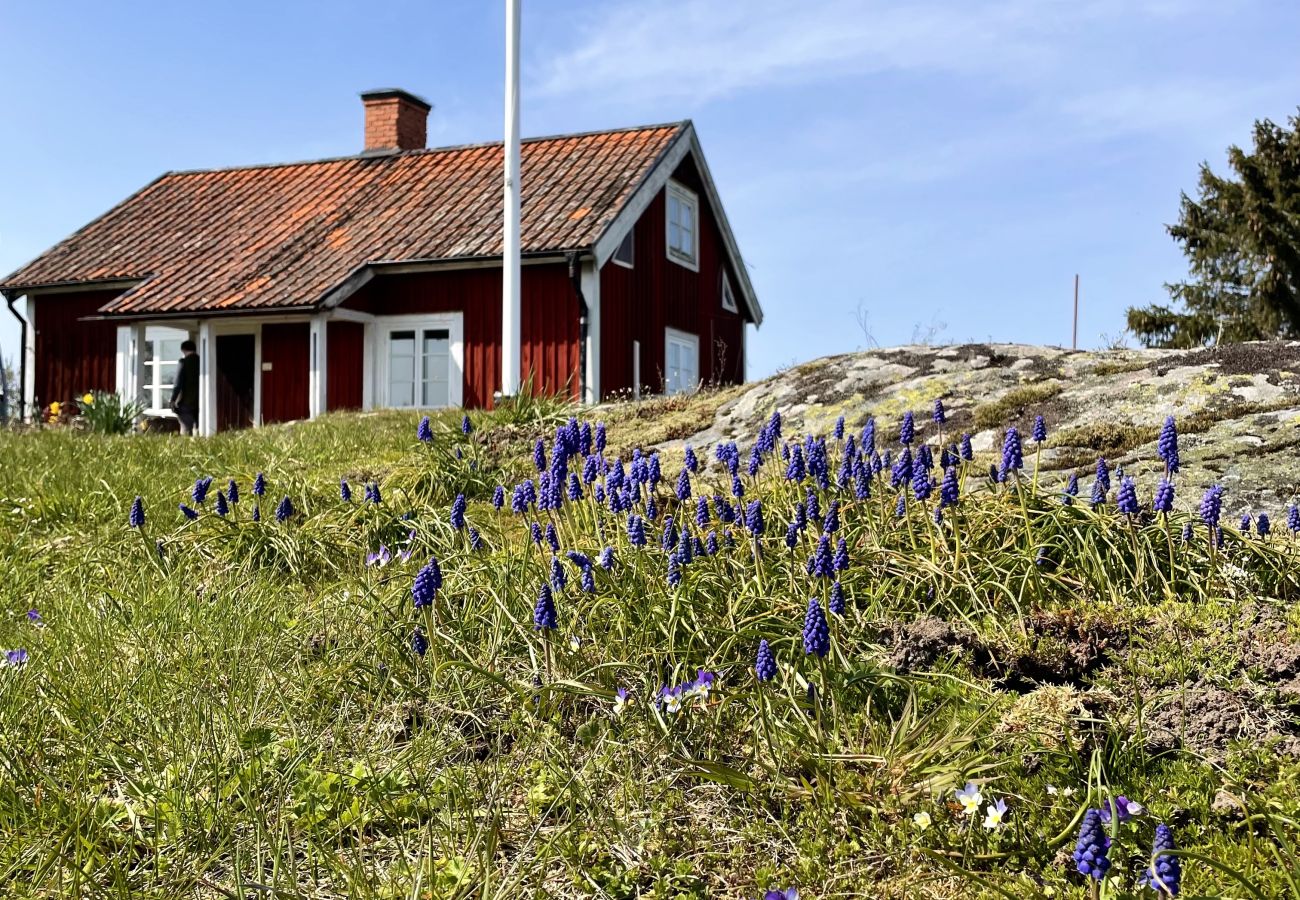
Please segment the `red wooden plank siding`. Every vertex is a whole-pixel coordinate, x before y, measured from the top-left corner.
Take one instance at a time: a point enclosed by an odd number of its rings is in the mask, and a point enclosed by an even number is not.
[[[673,175],[674,179],[697,193],[700,200],[699,272],[694,271],[666,258],[666,197],[661,190],[634,226],[634,269],[628,269],[608,261],[601,271],[601,386],[604,395],[632,389],[632,341],[640,340],[642,385],[654,391],[663,390],[665,328],[670,327],[699,336],[701,380],[734,383],[743,380],[743,315],[724,310],[721,305],[721,273],[725,268],[739,306],[739,282],[727,259],[721,234],[693,162],[687,158]]]
[[[309,327],[306,322],[298,323],[266,324],[262,326],[262,420],[265,424],[307,418],[309,414],[309,399],[308,395],[310,362],[309,343]],[[269,362],[271,369],[265,368]]]
[[[362,408],[363,398],[364,326],[357,322],[329,321],[327,328],[327,407],[329,411]]]
[[[83,322],[78,319],[97,314],[99,308],[122,292],[117,290],[42,295],[28,302],[28,319],[35,331],[36,358],[35,369],[35,399],[41,407],[53,401],[65,401],[78,398],[88,391],[112,391],[116,389],[116,325],[110,322]]]
[[[490,408],[500,385],[500,352],[502,272],[494,267],[382,276],[370,282],[343,305],[380,316],[428,313],[461,312],[463,317],[464,363],[463,404],[470,408]],[[521,369],[525,377],[534,370],[534,391],[561,391],[568,385],[572,397],[577,395],[576,371],[578,355],[576,298],[564,264],[524,265],[522,278]]]

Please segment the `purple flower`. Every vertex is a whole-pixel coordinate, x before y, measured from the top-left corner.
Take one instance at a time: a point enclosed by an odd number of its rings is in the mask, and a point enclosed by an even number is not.
[[[846,540],[841,537],[838,541],[832,564],[835,572],[846,571],[849,567],[849,558]]]
[[[1248,535],[1251,533],[1253,526],[1253,522],[1249,513],[1243,513],[1239,522],[1239,530],[1244,535]]]
[[[905,447],[892,467],[891,472],[891,487],[897,489],[911,481],[913,477],[913,466],[910,448]]]
[[[541,526],[538,522],[532,522],[530,525],[530,536],[534,544],[540,546],[543,540],[543,534]]]
[[[1178,434],[1174,416],[1168,416],[1159,436],[1157,450],[1159,458],[1165,462],[1167,476],[1177,473],[1180,468],[1180,457],[1178,443]]]
[[[368,502],[375,505],[380,505],[382,502],[380,487],[377,482],[369,482],[366,487],[364,499]]]
[[[1193,531],[1191,523],[1185,523],[1181,533],[1181,541],[1184,545],[1191,541],[1193,535]]]
[[[1105,493],[1109,491],[1111,486],[1110,471],[1105,458],[1099,458],[1096,467],[1096,481],[1102,485],[1102,492]]]
[[[610,571],[614,568],[615,558],[614,550],[612,546],[607,546],[602,551],[598,558],[598,564],[605,570]]]
[[[464,414],[462,419],[461,430],[464,435],[469,435],[472,431],[472,424],[468,414]]]
[[[792,887],[783,890],[779,889],[771,889],[765,892],[763,900],[799,900],[798,890]]]
[[[688,468],[683,468],[679,476],[676,488],[676,496],[679,502],[684,502],[691,497],[691,486]]]
[[[906,411],[903,417],[900,426],[900,435],[899,439],[900,443],[906,446],[911,444],[914,439],[915,428],[913,415],[911,411]]]
[[[1266,537],[1271,531],[1271,523],[1270,518],[1266,512],[1260,512],[1256,518],[1256,530],[1260,537]]]
[[[237,484],[233,478],[228,480],[227,491],[227,499],[230,504],[235,505],[239,504],[239,492]]]
[[[635,514],[629,514],[627,524],[627,530],[630,543],[634,546],[641,547],[647,543],[644,521],[641,517]]]
[[[793,448],[790,454],[790,460],[786,472],[786,479],[797,482],[802,481],[806,476],[806,470],[802,448],[797,443]]]
[[[1079,478],[1077,473],[1072,473],[1068,481],[1067,486],[1064,492],[1064,505],[1072,505],[1074,497],[1078,496],[1079,488]]]
[[[678,555],[673,553],[668,556],[666,579],[669,587],[675,587],[680,584],[682,577]]]
[[[1223,489],[1218,485],[1213,485],[1204,492],[1199,509],[1200,517],[1203,523],[1212,528],[1216,527],[1221,516]]]
[[[906,513],[906,506],[905,495],[900,493],[897,499],[895,511],[896,517],[900,519],[905,517]]]
[[[275,513],[277,521],[282,523],[287,521],[294,515],[295,511],[290,499],[286,494],[277,506]]]
[[[767,640],[761,639],[758,648],[755,665],[755,672],[759,682],[768,682],[777,676],[777,667],[774,655]]]
[[[570,473],[567,494],[569,501],[577,501],[582,499],[583,494],[579,478],[577,473]]]
[[[548,523],[545,530],[545,538],[553,553],[559,551],[559,541],[557,531],[553,523]]]
[[[1129,516],[1136,516],[1140,510],[1134,478],[1125,476],[1121,480],[1116,500],[1117,507],[1120,512]]]
[[[1106,499],[1106,487],[1101,480],[1094,480],[1091,498],[1091,506],[1094,510],[1103,505]]]
[[[184,515],[187,520],[196,520],[198,517],[198,513],[190,507],[182,503],[178,505],[180,512]]]
[[[533,459],[536,470],[540,473],[546,471],[547,467],[546,462],[545,449],[543,441],[540,437],[535,440],[533,455]]]
[[[142,528],[146,520],[142,499],[140,496],[136,496],[131,506],[129,514],[129,527],[134,528]]]
[[[1153,505],[1153,509],[1157,512],[1167,515],[1172,511],[1175,492],[1173,484],[1167,479],[1162,479],[1158,485],[1154,496]]]
[[[1041,415],[1036,415],[1032,430],[1032,438],[1035,443],[1042,444],[1047,438],[1047,430],[1044,417]]]
[[[567,583],[567,577],[560,562],[558,557],[553,556],[551,560],[551,574],[550,572],[551,583],[556,591],[563,591]]]
[[[350,486],[346,478],[342,478],[341,477],[339,487],[341,501],[349,503],[352,501],[352,494]]]
[[[971,442],[971,436],[967,433],[963,433],[960,444],[960,455],[963,461],[973,461],[973,450]]]
[[[690,445],[686,445],[684,452],[684,466],[689,472],[694,473],[698,471],[698,460],[694,451]]]
[[[595,427],[594,440],[594,448],[597,454],[603,453],[606,447],[606,442],[607,438],[606,431],[606,425],[602,422],[598,422]]]
[[[255,504],[251,519],[255,523],[260,521],[260,505]]]
[[[469,535],[470,549],[473,551],[478,551],[482,549],[484,545],[480,534],[477,529],[471,526],[469,529]]]
[[[436,559],[431,558],[427,564],[418,572],[413,581],[411,591],[415,608],[427,607],[432,604],[443,582],[442,572]]]
[[[505,500],[505,491],[503,486],[499,485],[494,490],[492,498],[492,505],[496,510],[500,510],[503,508]]]
[[[1073,857],[1076,869],[1086,877],[1099,881],[1103,880],[1110,867],[1108,856],[1110,841],[1105,835],[1099,810],[1091,809],[1085,813]]]
[[[839,581],[835,581],[832,586],[830,593],[828,604],[829,611],[833,614],[838,616],[843,617],[845,613],[845,603],[843,590]]]
[[[934,422],[939,425],[943,425],[946,420],[945,410],[941,399],[935,399],[934,404],[933,413],[932,417]]]
[[[223,493],[219,489],[214,506],[214,510],[217,515],[223,517],[227,515],[229,511],[229,507],[226,498]]]
[[[718,554],[718,541],[716,531],[710,530],[707,535],[705,541],[706,553],[711,556]]]
[[[697,498],[696,505],[696,515],[695,519],[697,526],[703,529],[710,522],[709,506],[707,498],[702,496]]]
[[[1135,815],[1140,815],[1143,810],[1142,806],[1129,800],[1125,795],[1119,795],[1109,802],[1099,810],[1100,819],[1103,824],[1110,824],[1113,815],[1117,815],[1120,822],[1127,822]]]
[[[1005,435],[1002,456],[1002,465],[1001,472],[1008,474],[1023,468],[1023,460],[1021,440],[1018,430],[1014,426],[1008,428]]]
[[[947,467],[939,492],[940,500],[940,508],[956,506],[959,501],[960,487],[956,467]]]
[[[4,651],[4,665],[13,668],[22,668],[28,661],[29,657],[28,650],[21,648]]]
[[[433,435],[429,416],[424,416],[419,423],[417,430],[417,437],[420,442],[429,443],[433,442]]]
[[[829,628],[825,615],[818,600],[814,597],[809,603],[804,622],[802,635],[805,654],[813,654],[823,658],[830,650]]]
[[[1300,531],[1300,507],[1293,503],[1288,509],[1287,516],[1287,528],[1294,534]]]
[[[1181,878],[1181,861],[1179,857],[1168,853],[1177,849],[1172,830],[1163,823],[1156,826],[1151,858],[1153,862],[1139,877],[1138,882],[1140,886],[1153,888],[1158,894],[1170,897],[1176,897],[1180,894]]]
[[[558,620],[556,608],[550,586],[543,582],[535,606],[533,619],[535,630],[555,630],[558,626]]]
[[[429,645],[427,639],[421,630],[417,626],[414,630],[411,637],[411,646],[416,655],[422,657],[426,654]]]
[[[810,560],[809,571],[814,577],[829,579],[834,577],[834,565],[829,536],[822,534],[819,539],[816,549]]]
[[[786,547],[792,550],[798,545],[798,541],[800,529],[796,522],[791,522],[787,527],[785,538]]]
[[[258,472],[254,480],[252,491],[255,496],[260,497],[265,494],[266,486],[266,480],[264,475],[262,472]]]
[[[746,510],[745,521],[746,528],[756,537],[761,537],[764,532],[764,522],[762,510],[762,505],[760,500],[754,500],[749,503]]]
[[[933,486],[928,472],[923,466],[916,466],[914,472],[912,482],[913,493],[918,501],[925,501],[930,496]]]
[[[840,526],[839,505],[838,500],[830,500],[823,524],[823,531],[827,534],[833,534],[838,531]]]
[[[861,433],[861,437],[860,442],[863,454],[867,457],[871,457],[875,455],[875,422],[874,417],[868,417]]]

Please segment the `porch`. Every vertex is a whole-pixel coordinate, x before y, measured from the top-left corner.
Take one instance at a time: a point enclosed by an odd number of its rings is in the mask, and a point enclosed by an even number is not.
[[[199,433],[206,436],[230,429],[314,418],[327,411],[351,409],[459,407],[463,404],[465,354],[463,320],[461,312],[381,316],[350,309],[338,308],[309,315],[246,315],[184,319],[162,318],[135,321],[117,326],[116,389],[121,397],[141,401],[148,416],[175,417],[168,407],[181,355],[180,344],[187,339],[195,343],[199,360]]]

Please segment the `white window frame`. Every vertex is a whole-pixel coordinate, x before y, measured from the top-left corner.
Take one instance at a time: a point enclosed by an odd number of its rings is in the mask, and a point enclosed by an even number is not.
[[[372,383],[379,397],[379,406],[391,407],[389,375],[389,350],[392,333],[400,331],[447,330],[449,338],[448,408],[463,407],[464,365],[463,316],[460,312],[437,314],[422,314],[376,317],[373,329],[375,345],[373,355],[375,367]],[[422,366],[417,365],[417,375],[422,373]],[[415,409],[426,408],[416,404]],[[417,351],[421,343],[417,340]]]
[[[701,379],[700,366],[699,337],[694,334],[671,328],[665,328],[664,357],[664,394],[687,393],[692,393],[698,388]],[[670,357],[669,348],[674,343],[689,350],[694,354],[695,360],[694,380],[688,385],[679,386],[678,390],[673,390],[670,384],[670,374],[668,361]]]
[[[165,383],[156,383],[157,375],[162,366],[175,364],[179,367],[180,357],[174,360],[166,360],[156,357],[146,361],[144,357],[144,345],[141,350],[140,370],[141,374],[140,394],[145,404],[144,415],[155,417],[175,417],[174,413],[169,406],[175,382]],[[180,341],[193,340],[193,335],[189,330],[166,325],[147,325],[144,329],[143,342],[145,346],[155,346],[165,340],[175,340],[175,335],[161,336],[160,331],[174,332],[181,335]]]
[[[721,282],[720,297],[721,307],[725,310],[734,313],[739,312],[733,289],[725,267],[721,268]]]
[[[630,229],[616,248],[610,258],[616,264],[624,268],[633,269],[635,262],[635,249],[634,230]],[[626,259],[622,258],[621,254],[626,246],[627,250],[627,255]]]
[[[668,180],[665,190],[665,240],[666,252],[669,259],[693,271],[699,271],[700,207],[698,194],[673,180]],[[673,247],[672,234],[674,222],[671,215],[672,203],[674,199],[680,204],[691,208],[693,225],[691,230],[692,245],[689,256],[681,249]]]

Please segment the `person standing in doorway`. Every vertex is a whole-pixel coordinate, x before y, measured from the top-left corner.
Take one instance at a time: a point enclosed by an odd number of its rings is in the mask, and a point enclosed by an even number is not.
[[[180,431],[182,435],[190,436],[196,434],[199,406],[199,359],[194,341],[186,340],[181,345],[182,356],[179,363],[170,404],[180,423]]]

